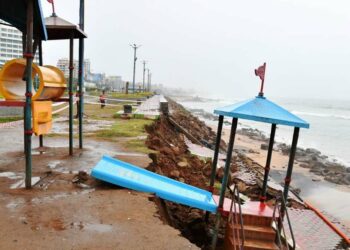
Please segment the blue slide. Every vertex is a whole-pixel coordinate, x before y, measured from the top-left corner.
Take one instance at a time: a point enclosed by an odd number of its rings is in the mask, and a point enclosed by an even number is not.
[[[92,169],[91,175],[97,179],[120,186],[131,189],[144,192],[155,193],[157,196],[166,200],[193,207],[212,212],[217,212],[217,206],[212,197],[212,193],[195,187],[146,170],[128,163],[107,156],[103,156],[99,163]]]

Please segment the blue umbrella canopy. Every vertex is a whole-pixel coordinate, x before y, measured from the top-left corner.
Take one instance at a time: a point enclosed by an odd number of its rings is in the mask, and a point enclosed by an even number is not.
[[[231,105],[220,108],[215,109],[214,112],[215,114],[229,117],[238,118],[249,120],[274,124],[278,124],[296,127],[305,128],[309,128],[310,125],[307,122],[295,115],[278,105],[262,96],[257,96],[257,97]]]
[[[12,1],[4,0],[0,0],[0,19],[1,19],[23,32],[26,31],[26,27],[27,13],[26,15],[27,7],[27,0],[10,0]],[[34,33],[34,37],[39,38],[43,40],[47,40],[47,35],[44,18],[43,18],[40,0],[33,0],[34,5],[33,12],[34,21],[33,25]]]

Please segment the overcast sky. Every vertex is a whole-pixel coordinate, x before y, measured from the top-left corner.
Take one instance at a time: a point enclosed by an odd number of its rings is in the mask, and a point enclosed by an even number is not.
[[[92,70],[96,72],[104,72],[109,75],[121,75],[125,81],[132,79],[133,52],[130,43],[143,44],[138,51],[137,81],[142,81],[142,60],[147,60],[153,75],[153,82],[175,87],[192,88],[200,93],[215,97],[233,98],[238,97],[242,98],[256,95],[259,89],[260,81],[254,74],[254,69],[266,61],[267,65],[265,96],[280,97],[304,97],[349,99],[350,89],[350,0],[248,0],[244,1],[230,0],[134,0],[124,1],[102,0],[86,0],[85,29],[88,35],[85,57],[90,58]],[[46,42],[44,46],[44,58],[46,64],[56,64],[58,58],[68,57],[68,41],[63,42]],[[77,24],[79,11],[79,0],[55,0],[57,15]],[[46,1],[42,1],[45,16],[51,15],[51,5]]]

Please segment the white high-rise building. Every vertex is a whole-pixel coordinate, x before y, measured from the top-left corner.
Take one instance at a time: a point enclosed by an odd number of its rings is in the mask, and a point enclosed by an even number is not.
[[[60,58],[57,63],[57,67],[63,72],[66,78],[70,77],[69,76],[69,59],[67,58]],[[90,73],[90,61],[89,59],[85,59],[84,62],[84,78],[88,78],[87,77]],[[78,75],[79,65],[77,60],[73,60],[73,67],[74,65],[73,74],[73,78],[77,79],[78,77]]]
[[[16,58],[21,58],[23,57],[22,46],[22,34],[20,31],[13,27],[2,24],[0,24],[0,68],[4,65],[6,61]]]
[[[63,72],[66,78],[70,77],[69,76],[69,59],[67,58],[60,58],[57,63],[57,67]],[[73,78],[77,79],[78,77],[78,62],[77,60],[73,60],[73,68],[74,66],[73,73]]]
[[[1,23],[6,23],[0,19],[0,68],[4,65],[6,61],[17,58],[23,58],[22,43],[22,32],[15,28],[14,27],[2,24]],[[38,52],[34,60],[36,62],[38,62]]]

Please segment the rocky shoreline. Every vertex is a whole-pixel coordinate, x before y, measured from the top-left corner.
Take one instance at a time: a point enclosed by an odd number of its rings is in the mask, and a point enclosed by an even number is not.
[[[350,185],[350,168],[343,165],[330,159],[327,155],[322,154],[319,150],[312,148],[305,148],[298,147],[296,152],[295,161],[300,167],[308,169],[311,172],[322,177],[327,181],[335,184],[344,185]],[[261,142],[261,149],[267,151],[268,147],[269,138],[261,131],[257,129],[249,128],[243,128],[238,130],[238,133],[247,136],[251,139]],[[205,120],[214,121],[218,120],[217,116],[207,112],[202,109],[189,109],[190,112],[199,117]],[[275,142],[274,150],[280,152],[284,155],[288,155],[290,151],[290,146],[284,143]],[[319,179],[314,179],[315,182]],[[229,124],[227,121],[224,123]]]
[[[213,149],[216,141],[216,134],[213,129],[199,118],[198,113],[194,114],[173,100],[168,99],[169,109],[169,116],[161,116],[159,120],[145,129],[148,133],[146,145],[155,152],[148,155],[152,160],[147,169],[157,173],[194,186],[204,189],[208,188],[212,162],[211,157],[201,156],[191,152],[186,141],[190,140],[192,143]],[[241,194],[244,199],[251,200],[258,200],[261,188],[261,181],[263,178],[263,169],[262,164],[251,158],[249,154],[253,154],[262,155],[256,152],[262,144],[264,149],[268,139],[262,132],[258,130],[242,128],[239,132],[238,140],[244,138],[248,139],[251,138],[255,146],[254,149],[243,146],[235,148],[235,154],[230,166],[229,185],[237,185]],[[207,249],[210,244],[211,234],[210,228],[213,228],[215,222],[213,216],[209,216],[209,225],[204,221],[204,212],[198,209],[185,206],[175,203],[165,201],[159,205],[159,211],[164,211],[166,215],[161,217],[169,224],[181,231],[181,234],[202,249]],[[296,194],[295,189],[291,187],[291,191],[287,206],[293,209],[305,210],[309,209]],[[267,192],[267,204],[274,206],[276,196],[283,188],[271,179]],[[218,194],[221,187],[221,183],[223,175],[223,168],[218,167],[216,174],[213,193]],[[223,224],[219,231],[218,240],[218,248],[222,247],[223,242],[225,225]],[[227,146],[225,142],[227,136],[227,132],[223,131],[223,137],[220,147],[222,152],[226,151]],[[282,144],[276,144],[274,150],[288,152],[287,148]],[[305,150],[305,155],[318,154],[318,152],[308,152],[311,150]],[[225,197],[231,197],[229,192],[226,192]],[[347,249],[340,244],[338,249]],[[283,155],[280,151],[279,155]]]

